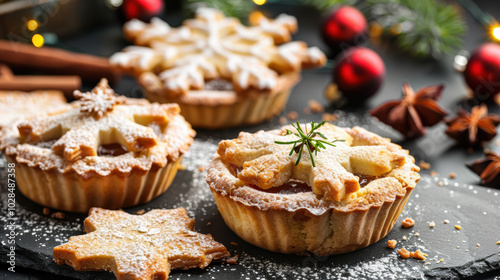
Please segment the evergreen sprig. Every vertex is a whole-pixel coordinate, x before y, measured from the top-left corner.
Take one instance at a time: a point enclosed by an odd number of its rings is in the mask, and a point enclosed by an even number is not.
[[[325,145],[329,145],[335,147],[334,142],[342,142],[346,140],[341,139],[337,139],[330,142],[324,140],[328,140],[326,136],[320,132],[316,130],[325,124],[325,120],[318,124],[311,122],[311,130],[307,132],[307,125],[304,121],[305,128],[305,132],[301,127],[298,121],[295,123],[291,123],[297,132],[294,132],[288,129],[286,131],[286,135],[296,135],[299,139],[292,141],[275,141],[276,144],[285,145],[293,145],[293,146],[289,154],[290,157],[295,151],[298,155],[295,165],[298,165],[301,159],[304,146],[306,147],[310,156],[313,167],[316,166],[314,161],[313,154],[316,155],[320,149],[326,149]],[[321,137],[323,139],[313,139],[317,136]]]
[[[417,57],[431,56],[437,58],[445,54],[450,54],[461,47],[462,41],[461,37],[465,32],[465,24],[453,6],[449,6],[439,3],[435,0],[366,0],[368,19],[378,23],[387,30],[399,23],[400,30],[399,34],[396,34],[396,42],[401,49]]]
[[[201,5],[208,7],[215,8],[223,12],[226,16],[231,17],[235,17],[239,19],[243,22],[246,22],[251,11],[255,6],[254,2],[250,0],[187,0],[187,2],[193,11]]]

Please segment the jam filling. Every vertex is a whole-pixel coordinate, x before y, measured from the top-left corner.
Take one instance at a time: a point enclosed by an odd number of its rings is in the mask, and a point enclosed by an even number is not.
[[[120,144],[116,143],[112,143],[114,144],[100,145],[97,152],[98,154],[98,156],[119,156],[124,154],[128,152],[127,149]]]
[[[305,183],[300,181],[290,181],[279,187],[275,187],[267,189],[262,189],[256,186],[252,185],[250,186],[253,188],[263,192],[269,193],[282,194],[286,195],[302,193],[308,192],[312,192],[312,188]]]
[[[359,174],[354,174],[359,178],[359,182],[360,188],[363,188],[371,182],[379,178],[376,176],[363,175]]]

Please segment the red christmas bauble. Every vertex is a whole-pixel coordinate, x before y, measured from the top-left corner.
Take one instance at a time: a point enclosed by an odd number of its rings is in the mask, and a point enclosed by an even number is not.
[[[473,53],[468,61],[464,74],[466,82],[473,92],[475,97],[482,101],[487,100],[500,93],[500,45],[492,43],[482,44],[478,49],[476,49]]]
[[[162,13],[163,7],[163,0],[123,0],[123,12],[125,16],[126,20],[137,18],[144,21],[149,21],[152,17],[157,16]]]
[[[382,84],[385,77],[385,68],[383,60],[381,59],[379,55],[370,49],[363,47],[355,47],[342,54],[333,70],[333,77],[334,81],[337,85],[338,89],[347,100],[351,101],[360,102],[364,101],[372,96],[378,91]]]
[[[363,14],[356,8],[349,6],[342,6],[336,9],[335,9],[328,13],[323,22],[322,29],[322,35],[323,39],[329,46],[332,50],[337,51],[348,48],[350,46],[355,46],[363,42],[366,38],[367,22]]]

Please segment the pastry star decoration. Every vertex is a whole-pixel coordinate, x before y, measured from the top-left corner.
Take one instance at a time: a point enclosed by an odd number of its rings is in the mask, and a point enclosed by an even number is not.
[[[127,47],[121,52],[114,54],[110,59],[111,64],[120,69],[139,75],[144,72],[139,79],[165,88],[170,95],[181,95],[192,89],[197,90],[204,88],[205,80],[220,78],[232,81],[235,91],[240,93],[253,89],[270,92],[277,87],[279,73],[299,71],[303,67],[323,66],[326,62],[326,56],[317,48],[308,48],[304,42],[291,42],[278,46],[274,45],[290,41],[290,33],[297,29],[297,23],[294,17],[282,14],[274,21],[263,17],[250,27],[243,26],[237,19],[225,17],[220,11],[209,8],[199,8],[194,19],[186,20],[180,28],[172,28],[160,19],[153,19],[149,25],[135,19],[124,25],[124,31],[138,46]]]
[[[384,146],[352,146],[352,137],[343,130],[327,123],[318,129],[330,141],[343,138],[346,142],[335,142],[336,147],[329,146],[315,155],[316,167],[313,167],[308,153],[303,153],[301,161],[296,166],[297,153],[289,155],[290,147],[273,143],[279,141],[285,142],[297,139],[295,135],[285,135],[286,129],[295,130],[292,126],[286,127],[278,134],[267,133],[262,131],[254,134],[246,133],[241,133],[237,139],[222,141],[219,145],[218,153],[223,160],[242,170],[237,175],[243,184],[252,184],[264,189],[281,186],[291,179],[300,180],[311,186],[314,193],[333,201],[341,201],[347,194],[360,190],[359,179],[355,174],[370,176],[381,176],[387,174],[395,168],[405,163],[405,156],[400,153],[391,152]]]
[[[114,105],[113,110],[104,114],[99,119],[88,115],[86,110],[81,112],[82,108],[77,106],[63,113],[30,119],[18,125],[21,143],[35,143],[47,141],[55,141],[51,149],[57,154],[69,161],[74,161],[91,156],[96,156],[99,145],[120,143],[128,152],[144,152],[148,149],[158,144],[158,136],[149,125],[154,125],[164,129],[168,123],[170,118],[180,111],[178,104],[146,104],[139,101],[126,101],[131,104]],[[104,90],[101,84],[96,88],[100,91]],[[96,93],[87,93],[88,96]]]
[[[153,210],[143,215],[131,215],[122,211],[115,211],[98,208],[92,208],[84,223],[87,234],[70,237],[69,242],[54,248],[53,253],[55,260],[58,264],[68,264],[76,270],[102,270],[113,271],[117,279],[167,279],[171,269],[205,268],[213,259],[219,259],[229,256],[228,250],[209,235],[201,234],[193,231],[194,221],[188,217],[185,209],[181,208],[169,210]]]

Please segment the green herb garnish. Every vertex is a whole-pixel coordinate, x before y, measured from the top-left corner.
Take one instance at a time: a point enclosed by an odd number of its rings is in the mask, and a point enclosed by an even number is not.
[[[318,124],[311,122],[311,130],[307,132],[307,125],[304,120],[305,128],[305,132],[301,129],[299,122],[294,123],[291,124],[298,132],[293,132],[287,128],[285,135],[295,134],[299,139],[292,141],[285,142],[279,141],[273,141],[277,144],[284,145],[293,145],[293,146],[289,154],[290,157],[294,151],[299,155],[295,163],[297,166],[301,159],[304,146],[306,147],[309,153],[313,167],[315,167],[315,165],[313,154],[317,156],[317,152],[321,149],[326,149],[326,144],[335,147],[337,146],[332,143],[338,142],[342,142],[346,140],[341,139],[337,139],[330,142],[324,140],[328,140],[326,136],[320,132],[316,130],[325,124],[325,120]],[[317,136],[321,137],[323,139],[312,139]]]

